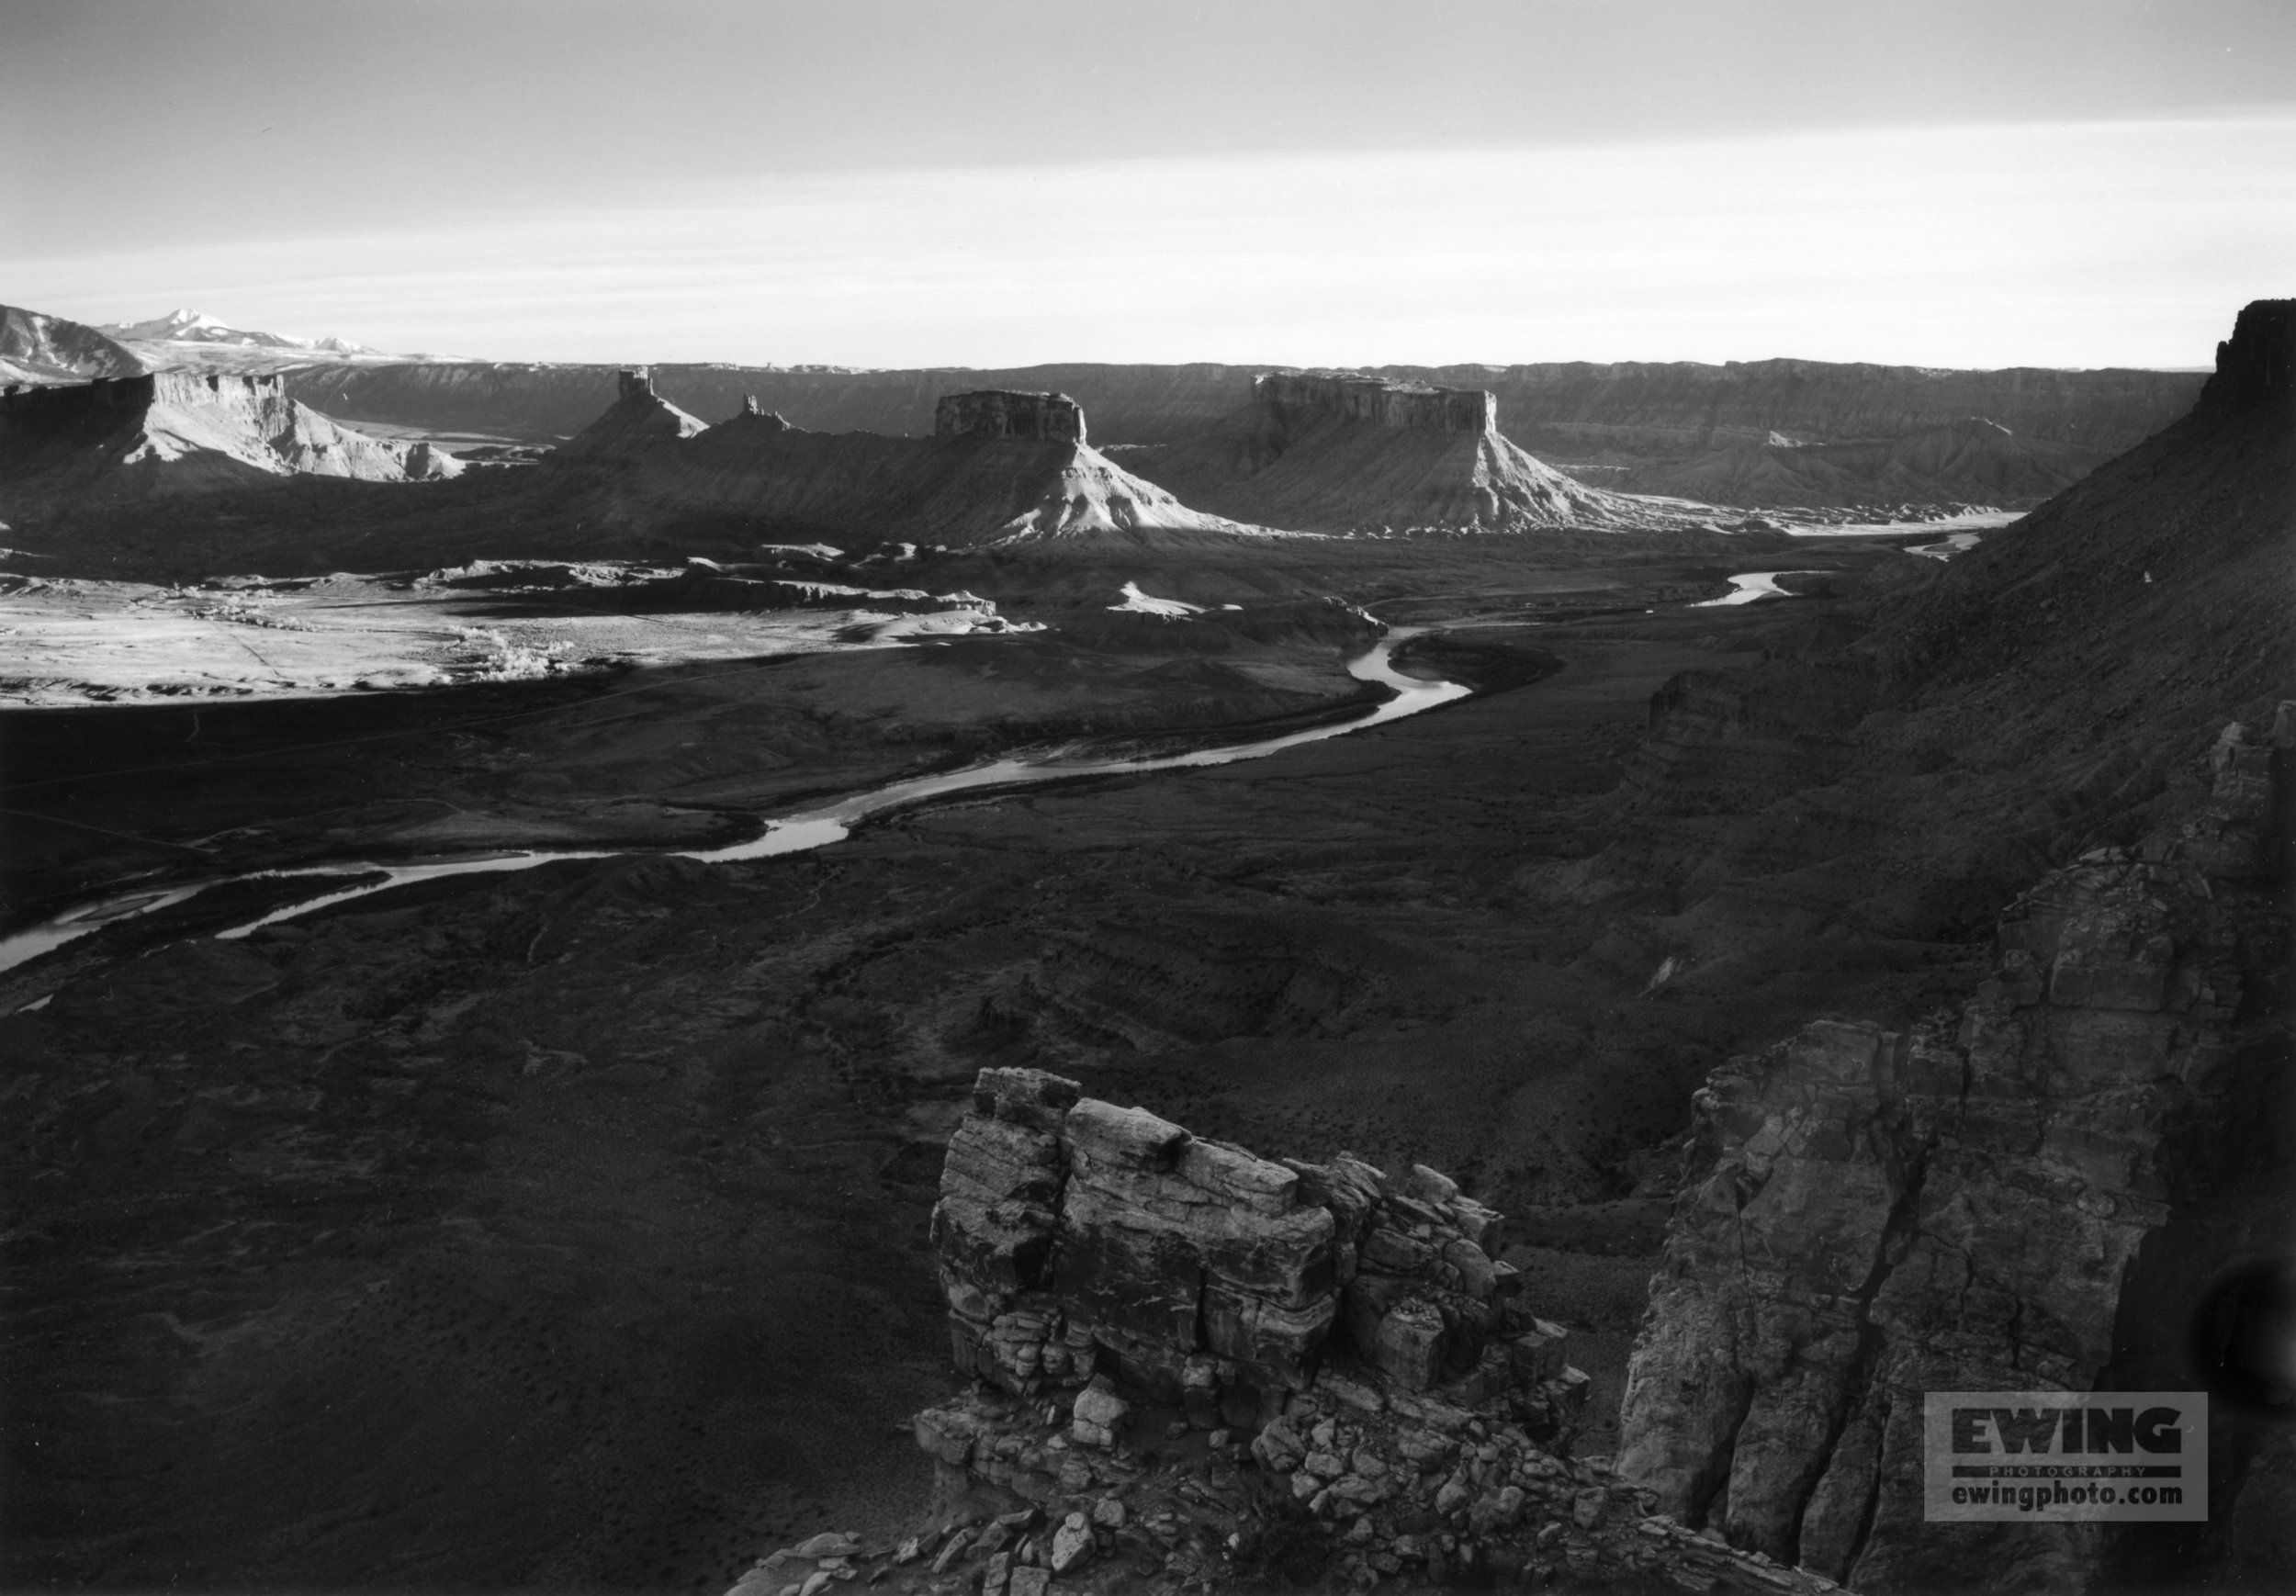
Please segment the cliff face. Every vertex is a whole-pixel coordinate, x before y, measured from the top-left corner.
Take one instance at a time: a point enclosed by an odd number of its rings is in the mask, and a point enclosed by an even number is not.
[[[1062,395],[983,392],[950,396],[939,408],[940,428],[931,439],[807,432],[750,407],[718,426],[706,427],[658,397],[643,377],[635,376],[621,399],[560,453],[567,470],[602,469],[595,489],[608,514],[631,520],[698,513],[736,515],[763,533],[962,545],[1050,537],[1110,537],[1126,540],[1238,535],[1252,530],[1191,509],[1163,489],[1127,472],[1083,442],[1086,421],[1076,403]]]
[[[1504,433],[1545,457],[1589,466],[1591,485],[1653,492],[1701,457],[1761,448],[1774,433],[1795,445],[1857,444],[1837,465],[1851,480],[1783,478],[1769,498],[1696,496],[1725,503],[1840,503],[1906,496],[1863,476],[1878,446],[1983,416],[2045,459],[2066,448],[2073,466],[2085,470],[2167,425],[2190,405],[2201,380],[2198,374],[2127,371],[1941,371],[1871,365],[1772,361],[1716,365],[1645,363],[1375,368],[1368,377],[1492,396]],[[1122,365],[1076,364],[995,370],[925,369],[873,371],[667,365],[654,368],[664,394],[700,415],[728,413],[748,391],[805,428],[927,434],[940,397],[960,388],[1069,393],[1093,416],[1103,441],[1139,445],[1189,444],[1247,400],[1265,367],[1214,365]],[[411,362],[394,365],[315,365],[287,375],[295,396],[333,415],[546,443],[575,433],[613,399],[614,369],[605,366]],[[1919,490],[1923,498],[1976,500],[1981,485],[1947,473]],[[1697,479],[1713,482],[1718,466],[1712,460],[1694,467]]]
[[[1496,399],[1488,390],[1437,388],[1407,381],[1356,376],[1274,373],[1254,378],[1253,401],[1278,415],[1303,414],[1311,418],[1332,414],[1384,427],[1447,433],[1479,433],[1496,427]]]
[[[939,438],[966,437],[1004,438],[1084,443],[1086,435],[1083,410],[1074,399],[1058,393],[1024,393],[993,389],[944,396],[935,405],[933,434]]]
[[[1760,1058],[1734,1061],[1701,1093],[1694,1153],[1626,1393],[1621,1471],[1657,1490],[1661,1510],[1719,1525],[1735,1543],[1874,1590],[2083,1585],[2106,1566],[2110,1537],[2102,1527],[1922,1523],[1922,1393],[1940,1390],[2091,1390],[2112,1366],[2123,1290],[2146,1239],[2162,1230],[2190,1175],[2190,1141],[2223,1141],[2230,1119],[2265,1101],[2271,1026],[2245,970],[2279,938],[2261,837],[2270,826],[2275,749],[2234,738],[2222,746],[2212,798],[2182,835],[2137,850],[2104,849],[2043,880],[2000,924],[1993,978],[1959,1013],[1894,1033],[1875,1026],[1818,1022]]]
[[[2228,1532],[1921,1523],[1921,1397],[1924,1390],[2217,1388],[2193,1342],[2212,1276],[2247,1255],[2287,1256],[2296,1238],[2281,1191],[2295,1153],[2284,1090],[2285,823],[2293,658],[2286,604],[2296,508],[2296,421],[2286,304],[2251,306],[2193,413],[1950,568],[1883,601],[1856,650],[1675,683],[1653,709],[1659,735],[1638,771],[1643,803],[1703,816],[1710,847],[1668,868],[1656,825],[1622,854],[1676,874],[1678,937],[1732,901],[1741,950],[1754,916],[1833,936],[1938,934],[1954,922],[1948,900],[2023,884],[1997,922],[1990,974],[1973,997],[1909,1023],[1817,1022],[1760,1057],[1734,1060],[1707,1084],[1626,1398],[1621,1468],[1692,1523],[1872,1590],[2080,1588],[2110,1577],[2144,1585],[2259,1572]],[[2237,1400],[2219,1400],[2212,1433],[2212,1500],[2251,1525],[2288,1511],[2285,1437]]]
[[[1696,518],[1683,509],[1590,489],[1536,460],[1496,432],[1494,398],[1487,391],[1440,389],[1358,376],[1273,375],[1256,380],[1251,403],[1198,439],[1142,460],[1142,470],[1187,500],[1237,518],[1279,527],[1319,532],[1435,527],[1509,530],[1565,526],[1615,528],[1686,524]]]
[[[1151,1114],[1084,1096],[1076,1084],[1036,1069],[984,1069],[949,1149],[931,1231],[957,1366],[975,1388],[917,1415],[915,1437],[936,1464],[940,1522],[896,1545],[825,1533],[760,1560],[734,1596],[766,1596],[813,1577],[838,1578],[876,1562],[871,1584],[897,1593],[938,1590],[953,1568],[992,1596],[1043,1596],[1053,1576],[1107,1590],[1137,1589],[1126,1573],[1243,1589],[1424,1577],[1433,1583],[1512,1579],[1817,1595],[1831,1587],[1649,1515],[1649,1495],[1570,1452],[1589,1377],[1566,1364],[1568,1332],[1534,1314],[1500,1250],[1502,1218],[1424,1165],[1395,1178],[1344,1152],[1326,1163],[1268,1161]]]
[[[1611,448],[1641,455],[1687,455],[1733,439],[1761,438],[1773,432],[1803,444],[1885,439],[1977,416],[1987,417],[2019,435],[2083,448],[2100,459],[2133,445],[2189,409],[2200,385],[2201,374],[2111,369],[2076,372],[2023,368],[1973,372],[1861,363],[1770,360],[1711,365],[1683,362],[1568,363],[1429,370],[1425,380],[1472,380],[1494,388],[1508,432],[1536,449],[1571,455]]]
[[[444,473],[427,455],[410,468],[411,446],[379,440],[343,427],[287,396],[280,378],[163,372],[0,395],[0,491],[17,499],[128,497],[252,486],[283,477],[319,476],[388,481]]]
[[[1798,443],[1773,432],[1760,438],[1728,438],[1685,458],[1577,467],[1588,479],[1626,491],[1682,496],[1713,503],[1768,507],[1817,506],[1938,505],[1964,501],[2011,507],[2035,503],[2072,485],[2098,463],[2098,453],[2081,446],[2021,436],[1988,418],[1972,416],[1949,424],[1921,426],[1886,438],[1846,443]]]

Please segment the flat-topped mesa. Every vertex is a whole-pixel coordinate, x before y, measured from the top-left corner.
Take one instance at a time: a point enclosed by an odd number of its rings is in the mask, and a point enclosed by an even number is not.
[[[1488,390],[1453,389],[1367,376],[1335,373],[1275,373],[1259,376],[1254,382],[1254,400],[1289,412],[1332,414],[1388,428],[1444,433],[1475,433],[1496,429],[1496,398]]]
[[[1264,374],[1255,379],[1250,400],[1204,433],[1141,465],[1156,481],[1186,500],[1243,522],[1304,532],[1335,533],[1436,527],[1514,532],[1552,528],[1616,530],[1676,528],[1703,523],[1704,511],[1680,503],[1663,504],[1590,488],[1526,454],[1497,431],[1495,396],[1482,389],[1446,388],[1346,372]]]
[[[934,433],[938,437],[1004,438],[1082,443],[1087,442],[1085,418],[1079,403],[1064,394],[991,389],[942,396],[936,404]]]
[[[1089,447],[1080,408],[1064,395],[990,390],[950,395],[940,401],[936,437],[817,432],[793,425],[747,395],[737,411],[709,427],[657,393],[646,370],[622,373],[619,398],[554,455],[615,496],[614,524],[627,518],[730,511],[762,528],[779,523],[807,541],[824,534],[973,546],[1055,536],[1114,540],[1131,546],[1266,535],[1259,529],[1198,511]]]

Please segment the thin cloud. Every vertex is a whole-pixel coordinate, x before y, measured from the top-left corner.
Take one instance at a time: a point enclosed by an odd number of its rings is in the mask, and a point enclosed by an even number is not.
[[[1798,356],[1963,365],[2203,365],[2229,307],[2288,288],[2296,235],[2296,113],[2226,118],[1788,134],[1613,148],[1169,158],[695,181],[648,202],[337,237],[219,242],[0,264],[19,303],[93,319],[118,319],[182,303],[258,326],[501,358],[986,365],[1063,360],[1371,363]]]

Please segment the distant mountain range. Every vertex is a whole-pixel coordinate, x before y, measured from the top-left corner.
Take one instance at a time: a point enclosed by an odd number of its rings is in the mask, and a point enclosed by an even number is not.
[[[39,387],[85,382],[96,378],[133,376],[147,369],[140,359],[121,344],[90,326],[17,307],[0,307],[0,388]]]
[[[238,328],[195,309],[180,309],[141,321],[94,325],[90,330],[135,353],[148,369],[226,370],[245,375],[292,369],[317,362],[335,366],[411,362],[458,365],[463,357],[425,354],[394,354],[337,337],[310,338]]]
[[[122,343],[185,343],[284,349],[353,356],[375,356],[383,352],[339,338],[308,339],[235,328],[201,312],[180,308],[159,317],[133,323],[96,324],[95,330]]]

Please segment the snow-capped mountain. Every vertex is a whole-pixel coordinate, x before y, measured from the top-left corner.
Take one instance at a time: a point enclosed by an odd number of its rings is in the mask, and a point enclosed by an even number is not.
[[[152,369],[195,369],[257,374],[318,363],[381,364],[411,360],[458,361],[462,357],[388,353],[338,337],[307,338],[238,328],[195,309],[181,309],[141,321],[101,325],[96,330],[132,351]]]
[[[118,341],[190,343],[287,349],[349,355],[377,355],[383,352],[339,338],[310,339],[235,328],[204,313],[181,308],[160,317],[134,323],[99,324],[97,330]]]
[[[66,319],[0,304],[0,386],[22,387],[80,383],[92,379],[136,375],[146,369],[142,362],[121,343],[85,325]]]

